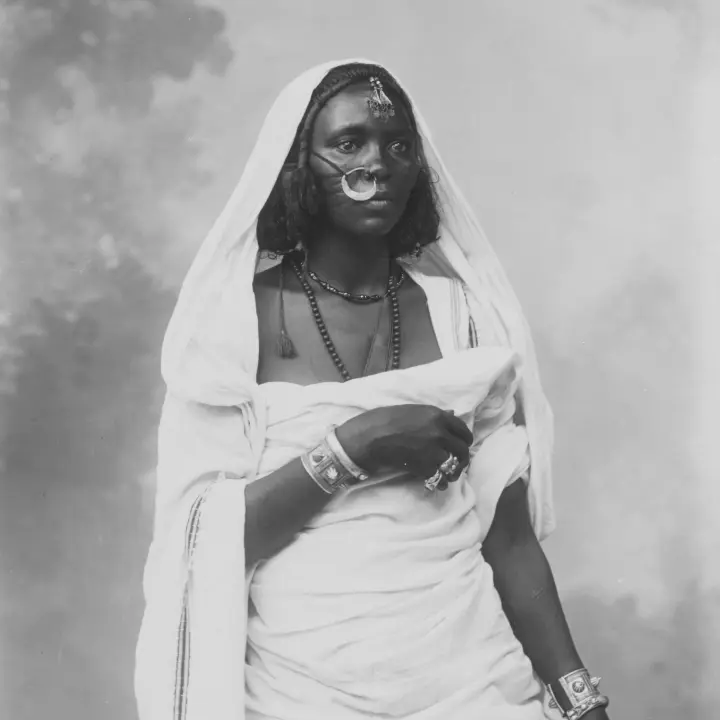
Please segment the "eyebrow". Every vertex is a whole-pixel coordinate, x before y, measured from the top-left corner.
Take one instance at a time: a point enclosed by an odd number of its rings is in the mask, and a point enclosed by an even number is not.
[[[331,130],[328,134],[328,138],[334,138],[346,134],[363,134],[367,132],[367,125],[363,123],[349,123]],[[396,137],[399,135],[415,136],[416,134],[412,127],[406,124],[402,129],[380,130],[383,135]]]

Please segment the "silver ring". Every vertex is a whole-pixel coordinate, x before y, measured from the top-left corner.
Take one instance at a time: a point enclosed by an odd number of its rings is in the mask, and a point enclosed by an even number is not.
[[[426,479],[425,482],[425,488],[430,491],[435,491],[438,485],[443,479],[445,477],[444,473],[439,469],[433,476]]]
[[[377,193],[377,182],[374,175],[372,176],[373,182],[373,188],[363,192],[354,190],[350,187],[347,179],[350,174],[361,171],[366,171],[365,167],[358,167],[344,173],[341,180],[341,187],[346,196],[357,202],[361,202],[369,200]]]
[[[460,463],[458,458],[451,454],[450,454],[447,460],[442,463],[439,468],[440,472],[441,472],[447,475],[453,475],[456,471]]]

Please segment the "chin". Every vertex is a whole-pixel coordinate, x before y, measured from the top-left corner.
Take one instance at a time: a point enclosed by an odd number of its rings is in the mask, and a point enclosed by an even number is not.
[[[389,234],[398,222],[395,218],[379,217],[372,217],[370,218],[365,218],[361,221],[353,224],[353,228],[348,228],[358,235],[373,236],[381,237]]]

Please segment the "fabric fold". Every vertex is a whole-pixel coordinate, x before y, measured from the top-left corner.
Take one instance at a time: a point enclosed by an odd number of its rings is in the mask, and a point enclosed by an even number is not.
[[[476,431],[467,473],[445,492],[428,494],[420,478],[388,473],[336,497],[296,535],[292,544],[258,567],[249,590],[254,611],[248,621],[247,707],[250,719],[325,716],[336,718],[385,717],[463,718],[469,710],[499,713],[493,717],[539,719],[541,689],[501,609],[490,571],[479,550],[492,521],[495,504],[504,487],[528,469],[528,443],[525,428],[514,426],[515,394],[520,378],[519,358],[503,347],[482,347],[455,353],[427,365],[341,383],[324,383],[303,387],[287,383],[271,383],[261,386],[267,407],[266,443],[259,472],[262,477],[314,446],[330,428],[373,408],[405,403],[430,404],[453,412]]]

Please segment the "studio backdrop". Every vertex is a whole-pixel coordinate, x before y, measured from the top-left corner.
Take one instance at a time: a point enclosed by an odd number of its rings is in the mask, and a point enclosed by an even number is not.
[[[265,114],[280,88],[303,68],[325,60],[356,55],[378,58],[396,71],[424,109],[435,140],[498,250],[533,326],[545,385],[556,413],[555,489],[559,527],[546,545],[577,641],[588,666],[603,676],[613,718],[671,719],[716,717],[720,653],[718,542],[714,516],[720,506],[712,393],[717,391],[710,328],[713,302],[708,244],[718,218],[709,175],[720,159],[717,42],[711,7],[692,0],[523,0],[240,2],[229,0],[9,0],[0,7],[0,482],[0,717],[16,720],[131,720],[136,716],[132,688],[133,652],[142,611],[141,574],[151,533],[156,431],[163,388],[159,374],[160,343],[184,272],[236,181]]]

